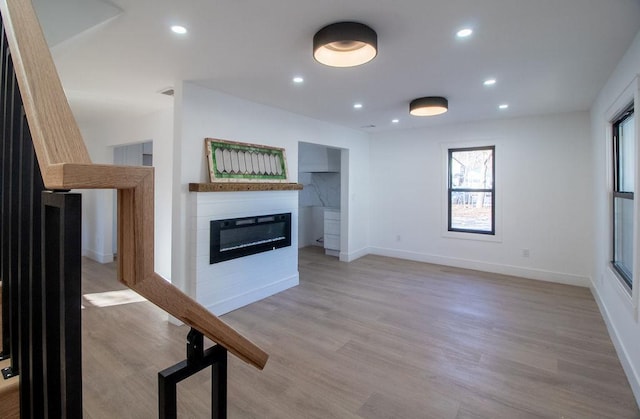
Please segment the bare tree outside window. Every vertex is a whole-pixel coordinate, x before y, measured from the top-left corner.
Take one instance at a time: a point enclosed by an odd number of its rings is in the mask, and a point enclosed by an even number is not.
[[[448,166],[449,170],[448,183],[448,230],[453,231],[495,235],[495,187],[494,183],[495,165],[494,160],[495,146],[449,149]]]

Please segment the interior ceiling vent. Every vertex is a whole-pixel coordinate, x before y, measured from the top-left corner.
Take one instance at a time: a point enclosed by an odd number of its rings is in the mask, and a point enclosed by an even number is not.
[[[174,88],[170,87],[168,88],[163,89],[158,92],[164,95],[170,96],[174,96]]]

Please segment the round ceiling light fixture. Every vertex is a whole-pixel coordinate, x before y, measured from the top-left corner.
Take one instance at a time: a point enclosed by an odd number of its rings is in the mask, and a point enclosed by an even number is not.
[[[364,24],[356,22],[339,22],[325,26],[316,33],[313,39],[313,56],[319,62],[328,66],[337,67],[352,67],[367,63],[373,59],[377,54],[377,35],[375,31],[368,26]]]
[[[442,114],[448,111],[448,101],[446,98],[437,96],[431,96],[429,97],[424,97],[415,99],[410,102],[410,114],[416,116],[433,116]]]

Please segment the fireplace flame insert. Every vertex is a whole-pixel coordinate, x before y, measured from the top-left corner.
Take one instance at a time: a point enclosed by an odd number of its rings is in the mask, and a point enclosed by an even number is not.
[[[222,220],[210,220],[210,264],[216,263],[289,246],[291,245],[291,213],[274,214]]]

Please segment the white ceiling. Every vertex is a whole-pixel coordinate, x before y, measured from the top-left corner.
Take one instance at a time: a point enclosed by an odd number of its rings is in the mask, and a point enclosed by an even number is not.
[[[640,0],[181,0],[113,0],[108,3],[98,0],[39,0],[36,4],[67,94],[78,119],[84,124],[107,115],[118,116],[142,114],[170,105],[172,99],[157,92],[182,80],[189,80],[238,97],[353,128],[375,131],[506,117],[586,110],[640,29]],[[352,68],[329,68],[312,59],[311,46],[313,34],[325,24],[352,19],[369,25],[378,32],[379,54],[370,64]],[[439,95],[449,98],[450,110],[445,115],[429,118],[409,117],[408,102],[415,97]],[[475,29],[471,39],[457,40],[454,32],[466,26]],[[182,24],[190,30],[185,37],[168,31],[171,24]],[[494,87],[485,87],[481,82],[492,76],[498,80]],[[294,74],[306,78],[302,85],[292,84]],[[352,106],[355,101],[363,102],[363,108],[355,111]],[[498,111],[499,103],[509,103],[509,110]],[[399,118],[401,123],[391,124],[392,118]]]

